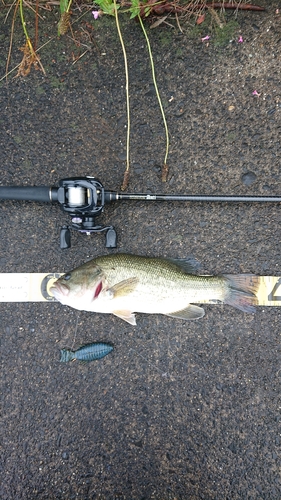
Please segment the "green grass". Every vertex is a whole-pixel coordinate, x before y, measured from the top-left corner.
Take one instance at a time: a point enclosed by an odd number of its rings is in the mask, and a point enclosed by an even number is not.
[[[218,47],[222,47],[227,45],[229,42],[235,38],[235,35],[239,28],[239,23],[235,20],[229,20],[221,29],[219,26],[215,26],[214,29],[214,36],[213,40],[214,46]]]

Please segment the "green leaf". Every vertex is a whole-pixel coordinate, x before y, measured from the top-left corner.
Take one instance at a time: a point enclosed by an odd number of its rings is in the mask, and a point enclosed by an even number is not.
[[[131,11],[130,18],[131,19],[132,19],[137,16],[139,15],[140,9],[138,8],[132,9],[134,8],[130,8],[130,13]]]
[[[130,20],[131,19],[139,15],[140,11],[140,4],[139,0],[131,0],[131,6],[129,10],[131,14],[130,16]]]
[[[115,7],[113,2],[111,1],[113,0],[95,0],[95,2],[94,3],[98,5],[103,12],[104,13],[110,15],[115,15]],[[120,8],[120,4],[117,4],[116,7],[118,9]]]
[[[68,2],[68,0],[60,0],[60,11],[62,15],[65,12],[67,12]]]
[[[144,9],[145,17],[146,17],[150,14],[151,10],[151,8],[149,7],[145,7]]]

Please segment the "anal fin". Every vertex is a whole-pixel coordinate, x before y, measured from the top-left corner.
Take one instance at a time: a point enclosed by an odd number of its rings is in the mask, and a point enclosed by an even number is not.
[[[136,325],[136,321],[135,314],[130,311],[126,310],[115,310],[117,311],[112,311],[113,314],[123,320],[134,326]]]
[[[185,308],[183,309],[178,311],[172,312],[166,315],[174,318],[186,320],[192,320],[199,319],[203,317],[205,313],[204,309],[198,306],[191,304],[190,304]]]

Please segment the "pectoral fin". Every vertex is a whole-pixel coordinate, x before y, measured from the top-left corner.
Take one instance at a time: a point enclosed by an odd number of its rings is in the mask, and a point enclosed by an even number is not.
[[[123,310],[118,310],[112,312],[114,315],[120,318],[125,321],[134,326],[136,325],[136,321],[135,314],[134,315],[131,311]]]
[[[136,287],[138,283],[138,278],[134,277],[127,279],[120,282],[116,284],[110,288],[106,292],[110,298],[122,297],[128,295],[133,292]]]
[[[172,312],[166,315],[174,318],[186,320],[191,320],[198,319],[203,317],[205,313],[204,309],[198,306],[191,304],[190,304],[185,308],[183,309],[178,311]]]

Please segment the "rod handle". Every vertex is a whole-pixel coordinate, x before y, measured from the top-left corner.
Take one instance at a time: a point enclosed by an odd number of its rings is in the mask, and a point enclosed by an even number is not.
[[[29,186],[0,186],[0,200],[21,200],[42,202],[46,202],[57,201],[57,194],[58,188],[52,188],[45,186],[35,186],[37,187]]]

